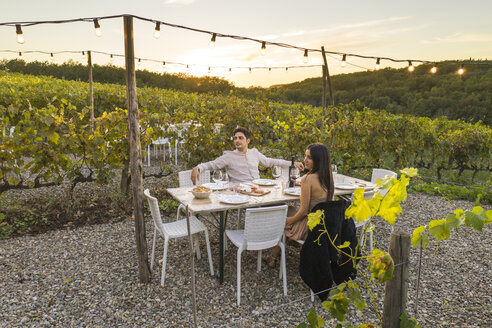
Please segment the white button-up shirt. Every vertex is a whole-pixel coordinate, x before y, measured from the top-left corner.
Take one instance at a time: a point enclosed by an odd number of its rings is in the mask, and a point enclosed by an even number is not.
[[[266,157],[255,148],[251,149],[248,149],[246,153],[241,152],[237,150],[231,151],[224,151],[223,155],[212,161],[197,165],[200,171],[207,170],[213,171],[219,169],[226,169],[230,182],[235,183],[248,182],[259,178],[259,174],[258,165],[260,164],[265,167],[271,167],[275,165],[286,167],[290,166],[291,162],[281,159],[274,159]]]

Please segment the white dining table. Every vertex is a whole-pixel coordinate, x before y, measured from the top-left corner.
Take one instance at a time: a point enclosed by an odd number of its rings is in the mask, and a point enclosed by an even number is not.
[[[299,196],[285,194],[280,181],[276,185],[268,186],[258,186],[262,189],[271,191],[263,196],[250,196],[247,202],[240,204],[229,204],[221,201],[221,196],[235,193],[233,191],[225,190],[212,192],[208,198],[202,199],[195,198],[191,191],[194,187],[174,188],[168,188],[167,191],[174,199],[185,206],[188,212],[187,215],[194,215],[208,213],[219,213],[219,274],[218,279],[222,284],[224,276],[223,272],[224,266],[223,250],[224,246],[223,236],[227,218],[227,213],[230,210],[280,204],[291,202],[299,202]],[[359,188],[364,188],[367,190],[373,189],[376,185],[371,182],[339,174],[336,174],[334,178],[335,183],[353,184]],[[355,189],[341,189],[335,188],[335,196],[345,195],[353,193]]]

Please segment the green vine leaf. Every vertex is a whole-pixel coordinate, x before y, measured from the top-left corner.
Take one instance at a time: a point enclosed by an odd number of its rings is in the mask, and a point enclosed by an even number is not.
[[[400,328],[422,328],[417,324],[417,320],[414,318],[409,318],[406,312],[403,312],[400,317]]]
[[[432,235],[436,237],[437,241],[450,238],[450,232],[447,226],[446,225],[446,221],[445,219],[441,219],[439,220],[433,220],[429,222],[429,231]]]
[[[427,235],[423,234],[425,232],[426,228],[426,226],[422,226],[415,228],[412,234],[411,242],[413,247],[418,247],[420,244],[421,239],[422,241],[422,247],[425,248],[425,247],[429,242]]]

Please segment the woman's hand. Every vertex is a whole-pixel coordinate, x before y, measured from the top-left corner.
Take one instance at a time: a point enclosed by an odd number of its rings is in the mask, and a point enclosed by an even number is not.
[[[303,163],[301,162],[295,162],[294,164],[297,169],[301,172],[303,172],[305,168]]]
[[[292,217],[288,217],[286,220],[285,228],[290,229],[292,228],[292,224],[295,222],[292,221]]]

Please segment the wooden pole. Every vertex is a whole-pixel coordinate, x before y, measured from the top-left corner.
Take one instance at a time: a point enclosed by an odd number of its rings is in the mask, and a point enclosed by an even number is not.
[[[93,77],[92,64],[91,51],[87,51],[87,55],[89,74],[89,95],[90,115],[90,130],[92,134],[94,131],[94,106],[93,85]]]
[[[145,229],[145,223],[143,215],[143,177],[141,151],[139,117],[137,98],[135,71],[134,45],[133,38],[133,17],[129,16],[124,16],[124,29],[126,76],[127,98],[128,120],[128,134],[130,150],[130,164],[131,180],[133,200],[133,211],[135,219],[135,233],[140,283],[146,283],[150,281],[150,269],[148,261],[148,256]]]
[[[324,46],[321,47],[322,51],[322,55],[324,63],[324,67],[326,71],[326,76],[328,84],[330,95],[330,102],[331,106],[334,106],[333,90],[330,76],[327,62],[326,58],[326,54],[324,48]]]
[[[327,90],[326,71],[324,65],[322,68],[322,73],[323,79],[322,83],[323,83],[322,104],[323,114],[323,125],[325,124],[326,120],[327,98],[326,100],[327,94]]]
[[[392,279],[386,282],[385,289],[385,294],[383,312],[383,328],[387,328],[400,327],[400,317],[402,313],[406,311],[406,306],[408,286],[408,270],[409,266],[408,262],[410,251],[410,246],[411,238],[409,232],[397,231],[393,231],[390,236],[389,252],[395,264],[394,275]]]

